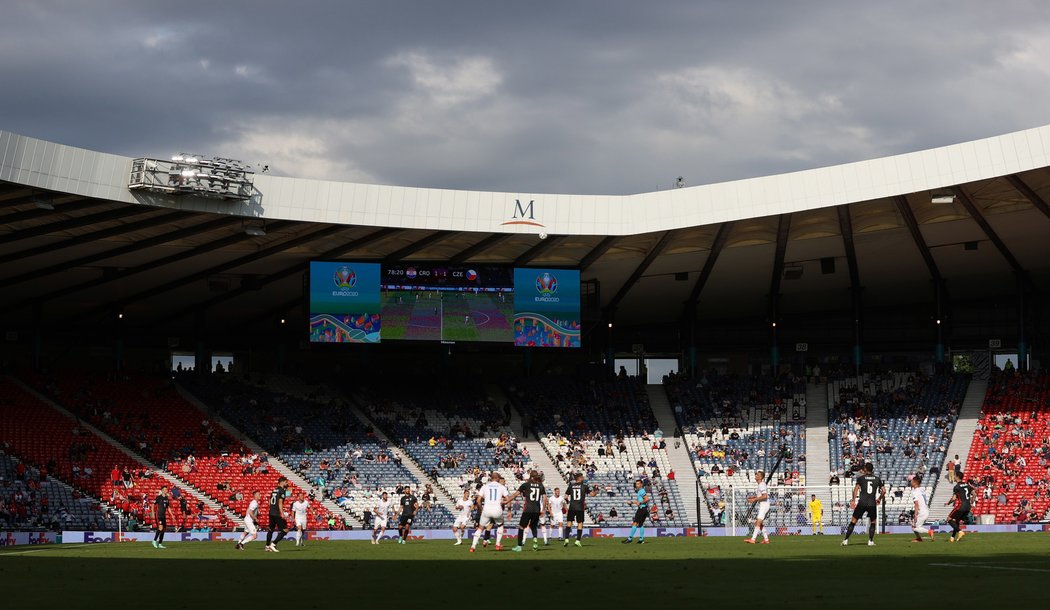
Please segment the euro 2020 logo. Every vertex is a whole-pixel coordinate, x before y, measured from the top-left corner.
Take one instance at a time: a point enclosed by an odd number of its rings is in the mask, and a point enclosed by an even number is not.
[[[356,285],[357,277],[353,269],[348,266],[343,266],[336,270],[333,276],[334,283],[339,289],[344,290],[352,288]]]
[[[536,288],[539,293],[544,296],[550,296],[556,293],[558,287],[557,278],[549,273],[546,272],[536,278]]]

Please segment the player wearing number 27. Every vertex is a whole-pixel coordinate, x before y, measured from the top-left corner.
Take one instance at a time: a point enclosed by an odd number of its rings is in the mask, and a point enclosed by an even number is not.
[[[841,544],[847,547],[849,538],[853,533],[856,525],[861,516],[867,515],[869,519],[869,535],[868,546],[875,546],[874,538],[876,529],[877,507],[884,499],[886,491],[882,480],[873,473],[873,466],[871,462],[866,462],[863,467],[863,473],[856,478],[851,504],[854,508],[853,514],[845,536]]]
[[[524,497],[525,502],[519,523],[517,544],[511,551],[521,552],[523,544],[523,538],[526,527],[531,531],[533,538],[533,550],[538,550],[538,527],[541,514],[549,511],[549,503],[540,473],[536,471],[532,471],[528,482],[524,483],[512,494],[507,499],[505,503],[509,504],[519,496]]]

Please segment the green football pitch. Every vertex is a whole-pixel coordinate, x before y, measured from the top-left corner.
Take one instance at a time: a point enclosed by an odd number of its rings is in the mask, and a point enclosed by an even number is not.
[[[240,553],[226,542],[171,543],[163,551],[142,543],[17,547],[0,550],[0,571],[5,607],[114,608],[237,608],[282,606],[300,609],[339,607],[467,608],[491,599],[493,606],[594,608],[651,607],[668,608],[813,608],[927,608],[940,606],[1042,608],[1050,606],[1046,584],[1050,579],[1050,538],[1044,533],[1020,534],[972,534],[952,545],[946,538],[914,545],[903,535],[878,536],[876,547],[867,547],[864,536],[855,536],[850,547],[840,548],[837,537],[778,537],[769,545],[744,545],[741,538],[662,538],[628,546],[609,539],[585,541],[583,548],[563,547],[555,541],[535,552],[527,542],[524,552],[482,550],[470,555],[467,544],[454,548],[451,541],[369,544],[365,542],[314,542],[303,548],[282,542],[280,554],[266,553],[257,541]]]

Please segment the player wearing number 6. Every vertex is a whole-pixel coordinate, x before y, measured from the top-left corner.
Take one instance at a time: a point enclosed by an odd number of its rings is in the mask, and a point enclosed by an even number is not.
[[[764,529],[764,520],[769,510],[770,506],[768,490],[765,480],[764,471],[759,470],[755,474],[755,480],[757,484],[756,494],[747,500],[749,503],[757,506],[757,513],[754,530],[751,537],[745,540],[746,543],[755,544],[758,534],[761,533],[763,537],[762,544],[769,544],[768,532]]]
[[[841,544],[846,547],[850,537],[854,531],[856,525],[861,516],[867,515],[869,519],[869,535],[868,546],[875,546],[874,539],[876,529],[877,507],[883,500],[886,492],[885,487],[881,479],[873,474],[873,466],[871,462],[864,463],[862,474],[857,477],[853,491],[851,505],[854,509],[851,521],[847,528],[846,534]]]

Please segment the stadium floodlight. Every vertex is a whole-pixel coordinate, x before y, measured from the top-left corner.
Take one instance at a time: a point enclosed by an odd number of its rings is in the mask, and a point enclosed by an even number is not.
[[[170,161],[154,158],[140,158],[133,161],[128,189],[175,195],[189,195],[217,199],[241,201],[248,200],[255,194],[254,181],[254,170],[251,165],[232,159],[219,157],[211,158],[202,155],[179,153],[172,156]]]
[[[949,204],[954,203],[955,198],[955,194],[950,192],[935,192],[931,194],[931,203],[936,204]]]

